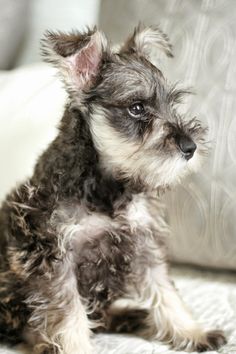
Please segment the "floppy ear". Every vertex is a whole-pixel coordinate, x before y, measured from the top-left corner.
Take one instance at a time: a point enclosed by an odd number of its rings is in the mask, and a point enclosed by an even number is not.
[[[107,41],[103,33],[102,33],[95,28],[94,30],[89,30],[85,33],[75,32],[68,33],[47,31],[44,38],[42,40],[42,53],[45,61],[53,64],[59,71],[59,73],[69,92],[76,92],[90,87],[98,73],[99,67],[101,63],[103,55],[107,48]]]
[[[140,25],[135,28],[133,33],[122,47],[119,53],[125,53],[129,54],[136,53],[139,55],[144,56],[148,59],[151,59],[151,55],[154,48],[160,49],[162,51],[169,57],[173,57],[172,50],[172,45],[170,44],[168,36],[164,33],[161,30],[158,26],[154,27],[151,26],[147,27]]]

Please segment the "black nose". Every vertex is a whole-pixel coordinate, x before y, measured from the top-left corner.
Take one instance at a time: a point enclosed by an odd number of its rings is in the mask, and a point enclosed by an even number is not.
[[[184,136],[179,136],[176,140],[177,143],[180,149],[184,155],[185,159],[188,160],[192,157],[197,147],[193,140],[188,137],[183,135]]]

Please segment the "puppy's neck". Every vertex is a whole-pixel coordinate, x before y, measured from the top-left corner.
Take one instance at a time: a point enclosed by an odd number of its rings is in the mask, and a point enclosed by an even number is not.
[[[73,200],[82,203],[89,209],[93,211],[100,211],[109,214],[113,214],[115,210],[123,207],[126,203],[132,199],[132,195],[141,192],[126,181],[119,179],[106,172],[99,160],[99,156],[94,146],[90,132],[88,123],[82,113],[73,109],[68,104],[59,128],[59,133],[57,137],[41,157],[36,166],[34,175],[32,179],[34,185],[39,186],[49,196],[54,196],[53,200]]]

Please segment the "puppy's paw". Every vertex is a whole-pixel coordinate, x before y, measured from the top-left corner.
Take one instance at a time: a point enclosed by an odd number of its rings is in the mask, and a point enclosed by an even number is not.
[[[180,337],[176,336],[171,345],[175,348],[174,349],[187,351],[188,352],[203,352],[211,350],[216,350],[226,343],[226,339],[223,332],[220,330],[213,330],[205,332],[193,335],[192,338],[188,336],[185,338],[180,336]]]
[[[206,331],[205,337],[200,342],[196,344],[196,346],[195,350],[198,352],[204,352],[210,350],[215,350],[219,348],[225,344],[227,342],[225,337],[223,331],[219,330],[212,330],[207,332]]]

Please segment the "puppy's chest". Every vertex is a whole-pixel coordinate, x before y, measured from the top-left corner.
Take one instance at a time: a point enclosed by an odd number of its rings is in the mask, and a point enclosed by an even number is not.
[[[77,272],[79,287],[81,295],[94,301],[102,303],[111,301],[125,291],[125,284],[132,275],[135,261],[139,255],[145,244],[145,238],[150,236],[150,232],[153,222],[145,199],[141,197],[135,197],[125,209],[118,212],[114,218],[111,218],[106,215],[99,213],[88,214],[81,206],[62,206],[58,209],[56,218],[58,231],[62,240],[62,246],[70,250],[77,265]]]

